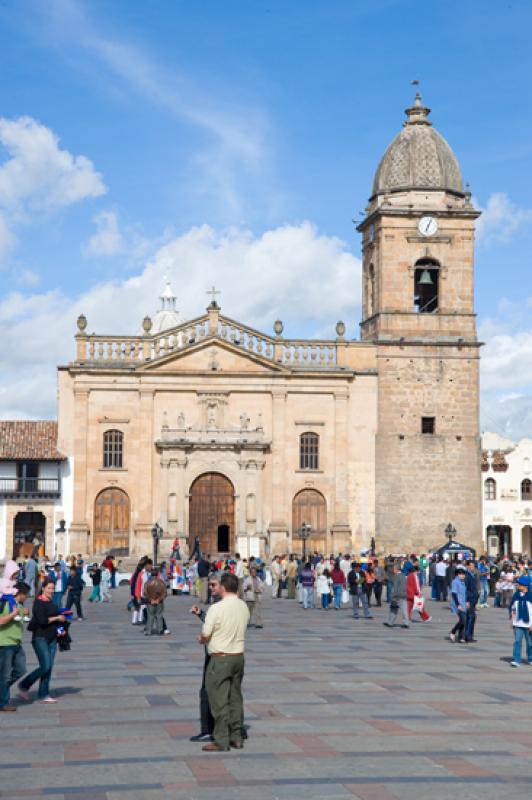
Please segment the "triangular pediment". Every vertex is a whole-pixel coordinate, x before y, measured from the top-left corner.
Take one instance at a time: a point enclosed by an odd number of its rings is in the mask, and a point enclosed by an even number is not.
[[[223,341],[216,337],[211,337],[201,342],[190,345],[184,349],[158,357],[141,367],[142,371],[156,372],[205,373],[211,374],[215,373],[228,374],[285,372],[286,368],[281,365],[254,353],[243,350],[237,345]]]

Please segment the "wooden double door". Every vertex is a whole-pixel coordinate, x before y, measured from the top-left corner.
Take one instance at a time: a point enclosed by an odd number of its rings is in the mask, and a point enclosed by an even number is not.
[[[292,549],[296,552],[302,552],[302,541],[299,535],[303,524],[310,525],[311,531],[306,543],[306,553],[308,554],[316,550],[322,554],[326,552],[327,517],[326,502],[324,496],[319,492],[311,488],[301,490],[294,498],[292,512],[292,538],[293,544]]]
[[[97,497],[95,503],[95,514],[93,547],[94,553],[101,554],[112,553],[116,555],[127,555],[129,551],[130,517],[130,504],[128,495],[122,490],[115,488],[109,488],[101,492]]]
[[[235,536],[235,506],[234,487],[230,480],[220,473],[211,472],[199,476],[193,483],[190,490],[189,513],[189,547],[191,553],[197,536],[199,539],[202,552],[206,554],[227,553],[234,551]]]

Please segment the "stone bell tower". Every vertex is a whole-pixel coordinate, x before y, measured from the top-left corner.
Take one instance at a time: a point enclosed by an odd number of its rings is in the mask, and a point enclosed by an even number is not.
[[[363,237],[363,300],[362,339],[376,344],[378,368],[378,419],[376,439],[376,543],[379,550],[400,544],[403,552],[421,552],[445,541],[444,528],[450,522],[457,528],[457,539],[479,549],[481,537],[479,406],[479,347],[474,310],[474,228],[479,212],[472,207],[469,192],[464,190],[459,164],[450,147],[429,121],[429,112],[417,94],[403,127],[387,149],[377,169],[365,218],[358,227]]]

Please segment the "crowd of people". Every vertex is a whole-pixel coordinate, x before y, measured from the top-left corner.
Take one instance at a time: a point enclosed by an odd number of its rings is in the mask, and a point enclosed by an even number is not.
[[[348,554],[326,556],[316,553],[304,559],[294,553],[274,556],[268,564],[256,557],[241,558],[240,554],[212,559],[198,547],[190,559],[181,562],[179,550],[173,548],[168,561],[156,566],[148,556],[140,560],[130,579],[130,606],[133,626],[141,626],[145,636],[170,636],[164,605],[169,593],[187,595],[198,599],[190,610],[204,622],[199,641],[205,648],[205,662],[200,697],[201,731],[192,740],[206,743],[204,749],[209,752],[241,747],[248,733],[244,724],[241,688],[244,663],[244,639],[248,627],[263,628],[262,603],[266,591],[275,600],[298,600],[304,609],[337,610],[349,606],[353,619],[374,619],[373,608],[388,605],[384,626],[409,628],[415,613],[427,624],[432,618],[425,607],[428,592],[422,593],[424,585],[429,584],[431,601],[448,604],[456,620],[447,637],[452,644],[474,644],[477,609],[489,607],[491,597],[495,608],[506,609],[515,634],[511,662],[513,668],[522,665],[522,650],[525,645],[525,663],[532,664],[532,561],[467,557],[448,559],[443,553],[431,557],[411,555],[378,558],[369,553],[355,559]],[[18,707],[10,702],[10,687],[16,682],[21,700],[30,701],[30,688],[38,682],[37,700],[47,703],[58,701],[50,695],[50,684],[56,651],[70,647],[68,629],[75,610],[78,619],[83,621],[82,596],[87,580],[92,584],[89,602],[111,602],[118,564],[111,556],[86,566],[81,555],[65,560],[60,556],[53,562],[32,557],[21,565],[9,560],[0,583],[0,713],[10,713]],[[38,664],[28,675],[22,638],[26,623]],[[25,603],[34,596],[31,615]]]

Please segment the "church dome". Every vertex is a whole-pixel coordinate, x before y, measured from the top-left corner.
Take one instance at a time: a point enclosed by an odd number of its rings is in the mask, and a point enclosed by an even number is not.
[[[151,334],[158,334],[164,331],[175,327],[180,324],[181,318],[179,313],[176,308],[176,299],[169,281],[167,279],[164,291],[160,297],[161,307],[153,317],[151,329]]]
[[[464,194],[461,171],[456,157],[446,140],[432,127],[432,123],[428,119],[430,109],[422,105],[420,94],[416,93],[415,104],[406,110],[407,119],[402,130],[391,143],[384,154],[376,171],[373,186],[372,197],[381,193],[416,190],[446,191],[462,195]]]

